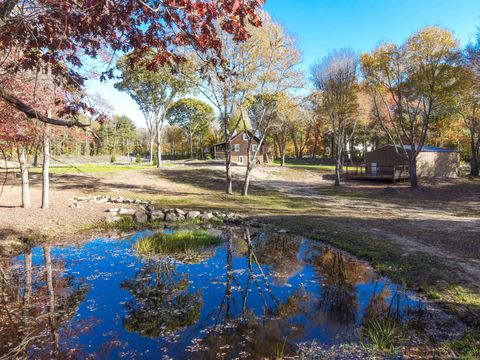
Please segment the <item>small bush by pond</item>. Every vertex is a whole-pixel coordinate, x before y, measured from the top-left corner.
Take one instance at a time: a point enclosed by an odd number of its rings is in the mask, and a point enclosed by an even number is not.
[[[212,234],[204,230],[193,230],[191,231],[180,231],[169,234],[160,232],[144,238],[140,240],[135,244],[135,248],[138,254],[143,255],[174,255],[178,254],[185,255],[189,255],[193,254],[198,250],[217,245],[223,242],[223,238]]]

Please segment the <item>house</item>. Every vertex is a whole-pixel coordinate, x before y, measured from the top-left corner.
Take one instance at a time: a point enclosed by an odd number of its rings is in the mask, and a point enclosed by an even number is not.
[[[408,161],[404,156],[401,146],[387,145],[373,151],[368,152],[366,156],[366,163],[363,167],[358,168],[354,171],[350,170],[347,171],[347,179],[353,179],[394,180],[394,182],[400,180],[405,180],[409,178],[408,165]],[[438,147],[428,146],[423,146],[417,158],[417,175],[420,177],[457,177],[460,163],[460,154],[456,151]],[[404,148],[407,153],[411,151],[411,146],[405,145]]]
[[[242,166],[248,166],[248,153],[247,155],[249,138],[252,137],[250,153],[251,157],[256,152],[260,142],[260,139],[247,131],[242,131],[233,137],[230,142],[231,155],[232,163]],[[213,159],[225,159],[225,150],[226,142],[222,142],[211,146],[209,150]],[[263,163],[266,152],[266,146],[264,143],[259,150],[256,158],[258,163]]]

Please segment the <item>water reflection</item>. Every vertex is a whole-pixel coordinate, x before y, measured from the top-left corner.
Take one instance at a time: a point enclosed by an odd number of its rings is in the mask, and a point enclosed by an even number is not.
[[[36,250],[43,253],[43,263],[32,264],[32,250],[27,250],[23,256],[23,272],[19,261],[9,268],[4,264],[0,264],[0,334],[0,359],[28,357],[43,358],[71,358],[76,352],[69,348],[61,349],[59,328],[72,320],[75,313],[75,308],[84,300],[87,289],[83,287],[71,277],[64,275],[64,263],[60,261],[53,262],[50,253],[51,248],[47,246]],[[77,332],[70,328],[70,335]],[[65,344],[69,339],[65,339]]]
[[[129,312],[124,319],[123,324],[126,330],[137,333],[142,336],[147,336],[153,338],[170,335],[176,330],[193,325],[199,320],[202,301],[200,292],[188,293],[189,284],[188,274],[178,274],[175,265],[168,263],[149,260],[133,279],[128,279],[121,283],[121,288],[128,290],[133,298],[124,305]]]
[[[20,357],[42,358],[70,358],[95,354],[110,358],[159,358],[161,354],[176,358],[259,358],[295,353],[297,343],[314,340],[328,344],[356,340],[358,328],[370,318],[391,318],[406,321],[416,314],[421,304],[399,287],[378,276],[365,264],[350,258],[338,251],[298,237],[285,234],[260,232],[249,229],[223,229],[225,243],[213,250],[209,258],[199,262],[188,263],[167,259],[144,258],[135,253],[133,245],[143,233],[125,241],[95,240],[80,248],[36,248],[0,266],[0,354],[0,359]]]

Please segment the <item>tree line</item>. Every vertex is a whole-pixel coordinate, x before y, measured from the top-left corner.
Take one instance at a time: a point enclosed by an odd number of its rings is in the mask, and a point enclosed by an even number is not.
[[[479,176],[480,120],[478,113],[480,66],[480,44],[471,44],[462,50],[450,31],[436,27],[427,27],[418,31],[401,44],[384,43],[369,53],[359,54],[350,49],[333,50],[313,66],[308,77],[300,69],[302,55],[293,36],[261,10],[262,1],[205,2],[187,1],[181,6],[175,1],[164,1],[159,8],[154,2],[125,0],[114,3],[96,0],[91,12],[84,11],[84,1],[77,1],[65,8],[53,1],[15,0],[0,4],[0,42],[3,46],[0,82],[0,148],[4,156],[17,154],[24,183],[28,183],[27,154],[42,154],[44,194],[48,194],[48,168],[50,153],[78,152],[85,154],[147,153],[149,162],[161,167],[164,151],[174,154],[188,152],[188,158],[203,157],[206,146],[219,141],[226,142],[225,189],[228,194],[233,193],[230,142],[239,131],[247,128],[261,141],[256,151],[248,154],[242,193],[247,196],[251,172],[262,144],[268,144],[269,150],[284,165],[286,156],[332,157],[335,164],[335,184],[339,185],[342,168],[346,162],[362,162],[367,151],[389,143],[398,145],[400,155],[408,162],[412,187],[417,187],[416,158],[425,144],[454,147],[470,162],[471,176]],[[146,131],[139,131],[127,117],[106,115],[86,94],[85,81],[88,77],[85,56],[107,65],[100,73],[102,79],[116,78],[116,89],[126,92],[136,101],[144,116]],[[48,208],[48,196],[44,195],[44,204]],[[30,206],[25,195],[24,206]]]

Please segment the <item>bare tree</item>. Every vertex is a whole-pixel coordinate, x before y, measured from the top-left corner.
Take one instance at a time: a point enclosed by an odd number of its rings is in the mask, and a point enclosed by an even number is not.
[[[335,186],[340,186],[340,175],[346,141],[348,141],[346,132],[348,127],[353,125],[357,122],[358,100],[358,64],[357,57],[353,51],[349,49],[343,49],[331,53],[320,62],[312,67],[312,79],[318,91],[318,108],[320,113],[328,119],[333,135],[334,140],[335,170]],[[354,136],[352,131],[350,136]]]

